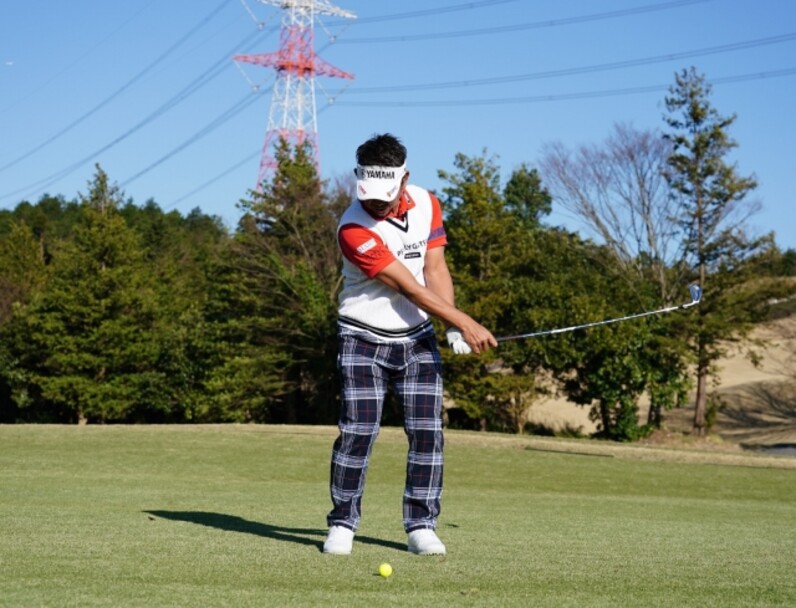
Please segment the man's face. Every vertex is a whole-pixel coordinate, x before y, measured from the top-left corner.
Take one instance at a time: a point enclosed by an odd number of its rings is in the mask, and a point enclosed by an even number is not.
[[[372,215],[376,217],[383,218],[397,209],[402,191],[400,189],[398,195],[391,201],[385,201],[374,199],[365,200],[361,201],[362,206]]]

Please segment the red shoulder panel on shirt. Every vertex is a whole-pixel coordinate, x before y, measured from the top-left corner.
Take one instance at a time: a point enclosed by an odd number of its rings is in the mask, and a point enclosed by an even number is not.
[[[392,253],[386,246],[378,235],[363,227],[355,224],[346,224],[339,229],[338,238],[342,254],[368,277],[373,278],[382,270],[396,259]]]

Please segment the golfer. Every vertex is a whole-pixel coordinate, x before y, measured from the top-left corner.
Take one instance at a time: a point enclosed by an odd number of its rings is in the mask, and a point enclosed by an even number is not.
[[[330,489],[333,508],[326,518],[330,529],[323,548],[325,553],[350,555],[361,515],[361,504],[368,463],[379,429],[385,395],[390,385],[403,403],[404,427],[409,443],[403,505],[403,526],[408,535],[408,551],[422,555],[445,554],[446,548],[435,533],[443,482],[442,380],[440,356],[430,314],[445,322],[447,342],[456,354],[480,353],[498,345],[492,333],[454,306],[454,289],[443,251],[447,243],[439,200],[428,191],[407,183],[406,149],[398,137],[381,133],[364,142],[356,151],[357,199],[345,210],[338,227],[338,240],[343,256],[343,287],[339,297],[338,360],[342,398],[338,437],[334,443],[331,464]]]

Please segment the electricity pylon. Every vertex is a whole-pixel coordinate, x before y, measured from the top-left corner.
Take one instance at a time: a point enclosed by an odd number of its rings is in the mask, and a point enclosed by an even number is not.
[[[273,173],[276,167],[276,160],[273,151],[274,146],[281,138],[294,145],[309,142],[316,167],[320,175],[315,90],[315,75],[351,79],[355,76],[329,64],[314,53],[314,24],[316,15],[329,15],[346,18],[356,18],[355,14],[335,6],[325,0],[257,0],[261,3],[277,6],[283,10],[280,34],[280,47],[278,52],[252,55],[235,55],[233,60],[275,69],[277,73],[273,88],[267,128],[262,153],[256,190],[261,193],[263,181]]]

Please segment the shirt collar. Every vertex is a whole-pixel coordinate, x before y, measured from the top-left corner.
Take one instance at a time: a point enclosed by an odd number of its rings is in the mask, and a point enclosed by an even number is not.
[[[391,213],[386,217],[399,217],[403,216],[406,212],[414,207],[415,203],[405,188],[402,193],[400,198],[398,207],[395,212]]]

